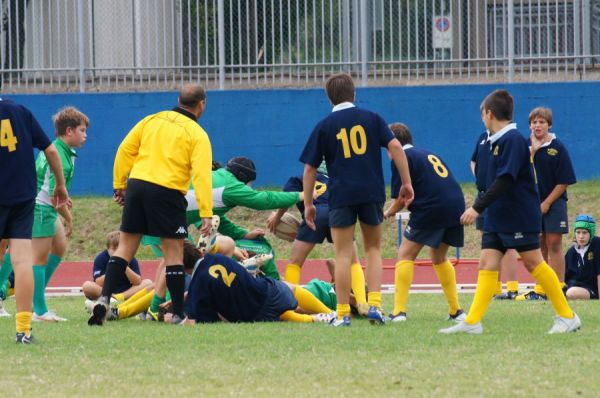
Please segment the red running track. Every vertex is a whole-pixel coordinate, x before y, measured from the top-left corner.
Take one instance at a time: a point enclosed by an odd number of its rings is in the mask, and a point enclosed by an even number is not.
[[[63,262],[56,271],[49,285],[50,291],[57,292],[68,292],[77,293],[84,281],[91,280],[92,262]],[[418,261],[414,274],[413,289],[422,289],[429,290],[439,288],[437,277],[429,261]],[[478,261],[471,259],[462,259],[455,265],[457,282],[462,288],[469,288],[476,284],[477,276]],[[303,267],[301,282],[303,285],[313,278],[317,278],[329,281],[330,277],[324,260],[308,260]],[[395,260],[388,259],[383,261],[384,269],[382,281],[382,285],[394,285],[394,268]],[[155,271],[158,265],[158,261],[141,261],[140,265],[143,278],[154,279]],[[534,281],[524,267],[518,267],[518,279],[521,284],[530,284]],[[286,260],[277,260],[278,270],[283,275],[286,264]]]

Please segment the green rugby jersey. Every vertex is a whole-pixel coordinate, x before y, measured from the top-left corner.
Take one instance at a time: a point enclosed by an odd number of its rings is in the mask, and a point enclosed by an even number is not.
[[[37,190],[36,204],[40,204],[53,206],[51,199],[56,185],[55,177],[50,168],[46,157],[44,153],[40,152],[36,160]],[[53,142],[58,152],[61,162],[66,185],[67,189],[70,189],[72,180],[74,175],[74,163],[77,156],[75,151],[60,139],[56,138]]]

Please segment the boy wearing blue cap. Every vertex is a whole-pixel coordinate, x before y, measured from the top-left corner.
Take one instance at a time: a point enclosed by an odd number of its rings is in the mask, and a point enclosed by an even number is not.
[[[565,256],[566,273],[565,276],[565,294],[569,300],[581,300],[598,299],[599,286],[600,280],[600,238],[595,236],[596,228],[596,224],[594,218],[589,215],[583,214],[576,217],[574,227],[575,241],[573,245],[567,252]]]

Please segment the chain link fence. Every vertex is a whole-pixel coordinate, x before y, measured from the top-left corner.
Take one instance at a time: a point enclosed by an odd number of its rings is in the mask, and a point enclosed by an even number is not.
[[[532,81],[599,80],[600,73],[600,0],[50,0],[0,0],[2,7],[2,29],[0,33],[0,80],[2,92],[161,90],[177,89],[184,82],[199,82],[210,88],[319,87],[330,73],[349,71],[364,85],[433,84]]]

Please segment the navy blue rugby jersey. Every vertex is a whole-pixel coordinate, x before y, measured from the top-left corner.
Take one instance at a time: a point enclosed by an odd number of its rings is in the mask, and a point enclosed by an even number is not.
[[[385,202],[385,186],[382,167],[381,148],[386,147],[394,137],[383,118],[374,112],[355,107],[345,107],[336,106],[333,112],[317,124],[310,136],[300,157],[300,162],[317,167],[325,159],[329,176],[329,207],[333,209],[352,205]]]
[[[534,155],[534,164],[540,197],[541,201],[545,200],[557,184],[565,184],[570,185],[576,183],[576,178],[570,156],[566,148],[562,142],[554,137],[550,142],[540,148]],[[567,193],[566,191],[559,197],[567,200]]]
[[[471,161],[475,162],[475,175],[476,185],[479,192],[485,192],[486,188],[485,182],[486,180],[486,172],[490,157],[490,143],[488,139],[488,134],[485,132],[479,136],[478,140],[471,157]]]
[[[491,155],[486,176],[486,187],[490,187],[496,178],[505,175],[510,175],[514,182],[511,188],[488,207],[485,212],[484,230],[489,232],[512,233],[539,233],[541,229],[541,213],[539,196],[529,149],[527,141],[517,129],[516,124],[512,123],[490,137],[491,143]]]
[[[110,255],[107,250],[105,250],[97,255],[94,261],[92,275],[94,281],[101,276],[105,275],[106,271],[107,265],[110,259]],[[118,293],[123,292],[127,290],[133,286],[125,274],[121,274],[114,283],[113,290]],[[138,262],[136,258],[133,258],[128,266],[134,272],[139,275],[141,275]]]
[[[269,283],[268,278],[254,278],[240,264],[228,257],[218,254],[206,254],[195,271],[189,287],[184,309],[187,316],[199,322],[215,322],[219,320],[218,313],[231,322],[252,322],[260,312],[266,300],[269,290]]]
[[[328,200],[329,194],[328,189],[329,179],[328,175],[318,172],[317,171],[315,186],[316,194],[313,199],[313,204],[316,206],[323,206],[328,207]],[[284,186],[283,191],[286,192],[303,192],[303,176],[296,176],[289,179]],[[304,204],[302,200],[296,204],[296,206],[303,216],[304,214]]]
[[[35,163],[33,148],[45,150],[51,143],[35,118],[27,108],[10,100],[0,98],[0,171],[0,205],[11,205],[33,199],[37,195]]]
[[[426,150],[406,145],[404,147],[408,162],[410,174],[415,195],[413,201],[408,209],[411,213],[409,222],[410,228],[425,229],[438,229],[460,225],[460,217],[465,209],[464,197],[461,189],[447,165],[436,155]],[[392,180],[392,197],[397,199],[401,183],[401,179],[393,160],[391,164]]]
[[[592,237],[588,247],[582,258],[573,245],[565,255],[565,269],[566,267],[565,283],[570,286],[574,285],[579,286],[583,285],[596,291],[598,290],[598,275],[600,275],[600,237]]]

